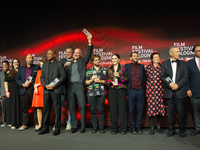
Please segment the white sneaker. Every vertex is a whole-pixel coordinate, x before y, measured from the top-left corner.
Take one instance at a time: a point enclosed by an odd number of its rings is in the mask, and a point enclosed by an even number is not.
[[[23,130],[27,129],[27,126],[23,125],[17,130],[21,131],[25,131]]]
[[[55,130],[55,124],[53,127],[53,130]]]
[[[71,124],[67,124],[66,129],[67,130],[71,130]]]
[[[0,126],[2,127],[6,127],[7,124],[5,122]]]

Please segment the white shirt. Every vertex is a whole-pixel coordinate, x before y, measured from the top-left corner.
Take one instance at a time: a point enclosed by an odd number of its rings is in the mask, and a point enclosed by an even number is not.
[[[195,57],[195,61],[197,66],[198,69],[199,67],[199,58]]]
[[[172,64],[172,59],[170,57],[170,61],[172,68],[172,81],[173,79],[174,83],[177,83],[175,82],[176,74],[177,66],[177,62],[173,62]]]

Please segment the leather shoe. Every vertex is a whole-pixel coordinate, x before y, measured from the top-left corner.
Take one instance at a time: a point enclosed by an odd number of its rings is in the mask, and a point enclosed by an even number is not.
[[[116,131],[112,131],[111,134],[114,134],[112,135],[119,133]]]
[[[121,134],[124,135],[126,134],[126,131],[121,131]]]
[[[54,136],[61,134],[60,133],[60,131],[59,130],[55,130],[52,134]]]
[[[171,136],[175,135],[175,132],[169,132],[167,135],[167,137],[171,137]]]
[[[179,134],[180,139],[181,138],[186,137],[186,132],[182,132],[180,133]]]
[[[136,128],[134,127],[132,128],[131,129],[131,133],[133,134],[137,134]]]
[[[191,131],[191,135],[194,136],[198,134],[200,134],[200,130],[199,132],[196,128],[192,133]]]
[[[40,135],[44,134],[49,133],[49,130],[40,130],[42,131],[38,132],[38,135]]]
[[[105,133],[105,129],[104,128],[100,128],[100,133]]]
[[[80,133],[83,133],[81,134],[85,133],[85,128],[84,128],[80,130]]]
[[[77,132],[77,128],[71,128],[71,133],[70,131],[71,134]]]
[[[93,128],[91,132],[94,133],[98,132],[97,131],[97,128]]]

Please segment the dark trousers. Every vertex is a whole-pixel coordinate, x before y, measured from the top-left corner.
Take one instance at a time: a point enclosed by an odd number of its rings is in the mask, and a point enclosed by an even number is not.
[[[120,126],[121,132],[127,130],[127,118],[126,101],[126,89],[116,89],[110,88],[109,91],[108,95],[109,103],[110,114],[111,126],[111,130],[114,131],[118,131],[118,113],[119,111],[119,116]],[[118,107],[117,105],[118,102]]]
[[[175,93],[174,91],[172,99],[167,99],[168,107],[168,115],[169,131],[171,132],[175,132],[174,125],[174,116],[175,106],[176,106],[179,117],[179,124],[180,128],[179,132],[185,132],[186,130],[185,112],[185,103],[186,99],[180,99],[176,97]]]
[[[195,127],[199,132],[200,130],[200,98],[191,98],[191,103],[193,108],[194,118],[195,123]]]
[[[130,89],[130,92],[128,96],[129,112],[129,116],[130,128],[137,127],[137,128],[141,127],[141,124],[143,119],[143,115],[144,101],[144,93],[143,89]],[[134,114],[135,108],[137,105],[137,121],[135,126],[135,123]]]
[[[29,108],[31,107],[32,103],[33,93],[30,89],[26,89],[25,93],[24,94],[20,96],[22,103],[22,125],[28,126],[26,125],[28,125],[29,113]],[[35,108],[33,108],[34,112],[34,124],[36,125],[38,124],[37,117],[37,109]]]
[[[61,93],[56,93],[53,91],[48,91],[48,93],[43,93],[43,130],[49,130],[49,116],[51,108],[52,101],[53,103],[56,117],[55,118],[55,130],[59,131],[60,130],[61,122],[61,99],[60,101],[61,97]]]
[[[7,96],[2,96],[1,99],[2,113],[3,119],[3,123],[7,122],[6,121],[5,113],[6,109],[6,105],[5,107],[6,103],[5,105],[6,97]]]
[[[84,87],[82,82],[79,82],[75,83],[70,83],[70,85],[68,93],[68,99],[70,112],[71,118],[71,124],[72,128],[77,128],[77,124],[76,107],[75,95],[77,97],[78,105],[80,109],[81,119],[81,129],[85,128],[86,116],[86,109],[85,92],[85,87]]]
[[[88,96],[88,101],[90,105],[91,115],[91,120],[93,128],[97,128],[97,107],[98,105],[99,121],[99,128],[104,128],[104,108],[105,96],[103,95],[101,96]]]

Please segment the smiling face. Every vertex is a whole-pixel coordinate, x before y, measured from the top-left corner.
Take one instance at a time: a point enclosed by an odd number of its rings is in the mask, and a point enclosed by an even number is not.
[[[29,63],[29,65],[33,64],[33,56],[30,54],[29,53],[26,57],[26,61],[28,65]]]
[[[16,58],[14,61],[13,59],[13,65],[14,69],[18,69],[19,67],[19,62]]]
[[[66,57],[67,59],[71,59],[73,56],[73,50],[71,48],[67,48],[69,49],[66,49]]]
[[[152,62],[155,63],[159,63],[160,61],[160,56],[158,54],[154,54],[153,57]]]
[[[56,54],[55,51],[56,50],[48,50],[47,53],[47,59],[50,61],[54,59],[55,59]]]
[[[74,50],[74,52],[73,56],[75,60],[78,60],[80,58],[81,54],[81,49],[77,48]]]
[[[115,65],[119,63],[120,61],[120,59],[115,55],[113,55],[112,58],[112,64]]]
[[[94,65],[95,66],[100,66],[100,58],[98,57],[94,57],[94,61],[92,62]]]
[[[136,53],[132,53],[132,57],[130,57],[130,59],[132,62],[133,63],[137,63],[139,59],[138,54]]]

